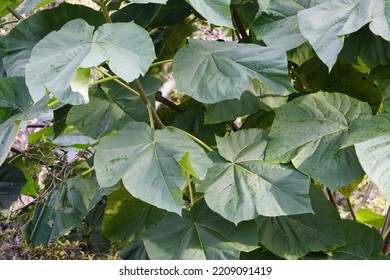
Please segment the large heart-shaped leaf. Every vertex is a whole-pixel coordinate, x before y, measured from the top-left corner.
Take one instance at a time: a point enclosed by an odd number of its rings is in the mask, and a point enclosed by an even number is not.
[[[52,32],[34,46],[31,55],[30,60],[26,68],[26,80],[32,96],[34,100],[38,100],[44,96],[47,89],[59,99],[69,103],[79,103],[79,100],[67,100],[71,90],[71,84],[75,77],[76,72],[78,68],[87,68],[98,65],[104,62],[108,63],[111,70],[123,79],[129,83],[141,75],[145,74],[155,57],[153,44],[148,34],[144,29],[133,23],[119,23],[105,24],[101,26],[94,32],[94,27],[89,25],[87,22],[81,19],[76,19],[67,23],[57,32]],[[84,95],[84,102],[88,100]]]
[[[39,204],[38,208],[35,211],[33,219],[28,222],[24,228],[27,240],[31,242],[35,246],[42,245],[46,245],[52,240],[68,233],[71,228],[80,226],[82,221],[88,213],[89,203],[96,191],[97,187],[93,180],[81,178],[71,178],[58,185],[50,196],[49,201],[45,204]]]
[[[381,255],[381,251],[383,247],[383,240],[381,236],[377,230],[356,222],[348,220],[343,220],[342,224],[347,244],[334,250],[332,253],[332,259],[345,260],[366,260],[377,257]]]
[[[255,33],[257,40],[263,40],[268,46],[280,44],[287,51],[295,48],[307,41],[302,35],[298,27],[297,13],[302,10],[309,8],[324,2],[324,0],[290,0],[286,1],[259,1],[259,11],[256,16],[256,18],[252,25],[252,28]]]
[[[359,143],[355,145],[356,152],[360,162],[364,170],[367,174],[377,185],[380,189],[387,200],[390,201],[390,133],[375,137],[375,134],[373,134],[373,138],[364,142]]]
[[[134,240],[152,224],[164,218],[165,212],[151,205],[134,198],[129,193],[123,186],[121,189],[111,194],[108,199],[102,223],[102,234],[111,239],[112,240],[126,240],[130,242]]]
[[[233,28],[230,10],[230,4],[231,0],[185,0],[189,2],[194,9],[211,23],[218,26],[223,26]]]
[[[203,149],[187,136],[171,128],[167,128],[155,131],[144,123],[131,122],[115,135],[109,138],[101,140],[96,147],[95,164],[98,182],[102,187],[114,185],[121,179],[129,192],[135,197],[160,208],[180,214],[183,202],[182,197],[182,192],[186,185],[184,171],[197,178],[203,179],[212,163],[208,158]]]
[[[67,119],[69,123],[75,126],[82,133],[95,139],[101,138],[114,130],[119,130],[127,123],[131,121],[142,121],[147,122],[149,119],[147,110],[143,103],[142,99],[130,92],[126,89],[115,83],[112,82],[104,85],[103,90],[97,89],[90,91],[90,101],[87,105],[73,106],[70,110]],[[151,77],[146,77],[140,80],[140,81],[152,102],[154,102],[154,94],[158,89],[160,82],[159,80]]]
[[[200,184],[197,190],[205,193],[205,199],[210,209],[218,213],[228,220],[237,223],[246,220],[253,219],[260,215],[269,216],[275,216],[308,213],[312,211],[309,196],[309,179],[291,166],[287,166],[269,163],[264,161],[264,151],[267,144],[267,132],[256,129],[252,129],[244,131],[240,131],[227,138],[217,137],[218,152],[223,158],[217,155],[213,157],[215,165],[209,170],[205,179]]]
[[[343,139],[347,134],[352,121],[360,116],[371,115],[371,110],[368,104],[364,103],[340,93],[317,92],[317,93],[299,97],[284,105],[276,110],[276,117],[271,128],[269,144],[266,153],[266,159],[278,162],[287,162],[291,161],[298,170],[323,183],[333,190],[346,185],[360,177],[364,174],[353,148],[349,147],[341,149]]]
[[[8,164],[3,164],[5,165],[0,166],[0,208],[9,208],[14,201],[16,201],[19,195],[22,188],[26,183],[27,181],[24,176],[23,172],[19,169],[13,166]]]
[[[372,7],[374,0],[333,0],[298,12],[298,16],[299,28],[303,36],[310,42],[317,54],[330,70],[336,62],[337,57],[343,46],[345,36],[358,30],[366,24],[372,19]]]
[[[64,24],[73,19],[82,18],[90,24],[96,27],[102,25],[105,21],[102,13],[96,11],[85,6],[63,3],[56,8],[44,10],[32,15],[15,26],[5,38],[7,51],[4,60],[4,66],[9,76],[25,76],[25,68],[29,61],[33,47],[41,40],[52,31],[59,30]],[[31,30],[34,30],[34,36],[31,35]]]
[[[173,71],[178,90],[184,92],[198,101],[211,104],[230,99],[239,99],[245,90],[251,90],[255,88],[255,94],[258,86],[264,87],[267,93],[283,96],[287,96],[290,92],[294,91],[292,87],[287,68],[287,58],[284,51],[280,46],[270,47],[263,47],[252,44],[240,44],[229,42],[214,42],[195,40],[189,40],[189,44],[178,51],[174,58],[173,65]]]
[[[258,226],[259,242],[273,253],[288,259],[297,259],[305,255],[310,252],[327,251],[345,245],[345,240],[340,217],[338,213],[325,196],[320,188],[316,186],[312,186],[310,190],[310,196],[314,212],[314,214],[308,214],[274,217],[259,217],[255,219]]]
[[[191,212],[183,210],[182,217],[170,213],[162,220],[149,228],[142,236],[148,254],[151,259],[193,259],[209,260],[238,259],[240,255],[240,251],[251,251],[257,247],[257,241],[254,222],[246,222],[237,226],[225,220],[217,214],[208,208],[204,201],[200,201],[192,207]]]
[[[33,105],[32,101],[25,83],[24,78],[20,77],[8,77],[0,79],[0,165],[4,162],[11,148],[17,133],[21,121],[25,121],[34,118],[43,113],[47,113],[50,111],[47,106],[47,98],[38,103]]]

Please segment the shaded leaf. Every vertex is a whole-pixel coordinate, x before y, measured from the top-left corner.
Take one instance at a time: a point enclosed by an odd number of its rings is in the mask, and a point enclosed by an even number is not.
[[[129,22],[134,21],[136,24],[145,28],[149,26],[149,25],[157,15],[161,9],[161,5],[152,4],[134,4],[136,2],[132,1],[133,4],[131,4],[124,7],[111,14],[111,18],[113,22]]]
[[[313,186],[310,189],[310,196],[314,214],[308,213],[308,214],[273,217],[261,217],[256,218],[260,243],[275,254],[288,259],[297,259],[305,255],[310,252],[327,251],[336,248],[345,244],[345,240],[341,220],[338,213],[325,196],[319,187]]]
[[[186,185],[184,174],[185,170],[195,177],[203,179],[208,169],[212,164],[201,147],[200,147],[187,136],[171,128],[167,128],[155,131],[144,123],[131,122],[115,135],[101,141],[96,147],[96,152],[94,161],[99,185],[103,187],[114,185],[121,179],[129,192],[135,197],[155,206],[172,212],[181,213],[182,205],[182,192]]]
[[[153,206],[132,197],[126,189],[123,187],[109,196],[105,210],[102,226],[102,234],[112,240],[127,240],[131,243],[133,241],[152,224],[164,218],[165,212]]]
[[[147,253],[151,259],[191,259],[210,260],[239,259],[240,251],[251,251],[257,247],[257,241],[254,222],[249,222],[243,223],[237,226],[225,220],[217,214],[208,208],[204,201],[200,201],[192,207],[191,212],[183,210],[182,217],[172,213],[170,213],[162,220],[149,228],[142,236]]]
[[[371,115],[371,109],[367,104],[340,93],[319,92],[297,98],[276,110],[276,117],[271,128],[270,139],[266,153],[266,159],[284,163],[291,161],[297,169],[314,179],[323,183],[333,190],[346,185],[360,177],[364,174],[353,148],[349,147],[341,149],[342,142],[348,131],[352,121],[360,116]]]
[[[210,208],[221,215],[226,219],[235,223],[253,219],[260,215],[269,216],[275,216],[308,213],[312,211],[309,196],[309,179],[291,166],[268,163],[264,161],[264,151],[267,144],[267,132],[256,129],[252,129],[244,131],[239,131],[226,138],[217,137],[218,152],[223,158],[216,154],[212,158],[216,165],[210,168],[205,179],[198,185],[197,190],[205,193],[205,200]]]
[[[97,187],[94,181],[82,178],[70,178],[58,185],[50,196],[48,202],[44,204],[39,204],[38,208],[35,210],[34,217],[25,225],[24,230],[27,240],[35,246],[42,245],[47,245],[50,241],[68,233],[70,229],[80,226],[83,219],[87,216],[89,203],[96,190]]]
[[[125,260],[149,260],[149,258],[142,240],[136,240],[125,246],[125,247],[119,254],[120,257]]]
[[[173,71],[178,90],[187,94],[200,102],[209,103],[215,103],[229,99],[239,99],[244,91],[248,90],[257,92],[260,85],[268,94],[273,94],[279,96],[286,96],[293,91],[287,69],[287,61],[285,52],[279,47],[263,47],[251,44],[240,44],[229,42],[214,42],[195,40],[189,40],[189,44],[178,51],[174,58],[173,65]]]
[[[27,181],[24,176],[24,173],[19,169],[9,164],[5,164],[0,166],[0,208],[9,208],[14,201],[16,201],[19,195],[22,188],[26,183]]]
[[[383,245],[383,240],[381,236],[376,229],[371,228],[362,224],[349,220],[342,220],[342,224],[347,244],[341,247],[334,250],[332,254],[332,259],[343,260],[366,260],[378,257],[381,253]]]
[[[70,87],[78,68],[87,68],[107,62],[111,70],[128,83],[145,74],[155,57],[153,44],[148,34],[144,29],[133,23],[108,23],[101,26],[93,33],[94,28],[81,18],[66,23],[58,32],[52,32],[33,47],[30,60],[26,67],[26,81],[33,99],[38,100],[44,96],[46,90],[52,92],[54,96],[65,103],[78,104],[88,101],[78,95],[70,97],[71,93]]]

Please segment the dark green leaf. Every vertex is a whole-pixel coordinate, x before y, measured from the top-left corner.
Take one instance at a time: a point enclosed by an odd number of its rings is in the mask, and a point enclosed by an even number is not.
[[[135,240],[129,244],[121,251],[119,255],[122,259],[127,260],[149,260],[144,244],[142,240]]]
[[[347,134],[352,121],[360,116],[371,115],[371,109],[367,104],[340,93],[319,92],[297,98],[276,110],[276,117],[271,128],[270,139],[266,154],[266,159],[284,163],[291,161],[298,170],[323,183],[331,189],[335,190],[348,184],[360,177],[364,174],[353,148],[349,147],[341,148],[343,140]]]
[[[245,90],[249,90],[255,93],[259,92],[258,88],[261,86],[267,94],[271,94],[279,96],[286,96],[293,91],[287,69],[287,60],[285,52],[279,47],[263,47],[251,44],[240,44],[229,42],[214,42],[195,40],[190,40],[190,44],[180,49],[174,57],[173,66],[174,77],[179,91],[182,91],[200,102],[209,103],[215,103],[229,99],[239,99]]]
[[[343,260],[365,260],[377,257],[381,254],[381,252],[383,245],[383,240],[381,236],[377,230],[356,222],[348,220],[343,220],[342,223],[345,236],[347,244],[345,246],[338,248],[334,250],[332,255],[332,259]]]
[[[71,228],[80,226],[82,221],[88,213],[89,203],[96,190],[97,187],[94,181],[82,178],[71,178],[56,186],[47,203],[39,205],[34,214],[33,219],[28,222],[24,228],[27,240],[35,246],[42,245],[46,245],[52,240],[67,234]]]
[[[204,201],[200,201],[192,207],[191,212],[183,210],[182,217],[170,212],[164,219],[152,226],[143,234],[142,238],[148,254],[151,259],[192,259],[213,260],[238,259],[241,251],[251,251],[257,247],[257,241],[254,222],[249,222],[243,223],[237,226],[225,220],[217,214],[208,208]]]
[[[258,226],[258,231],[260,243],[275,254],[288,259],[297,259],[305,255],[309,252],[326,251],[336,248],[345,244],[345,240],[341,221],[338,213],[326,198],[319,187],[313,186],[310,189],[310,196],[314,214],[306,214],[289,216],[271,217],[259,217],[255,220]]]
[[[103,220],[102,229],[102,234],[112,240],[127,240],[131,243],[133,241],[152,224],[164,218],[165,212],[153,206],[132,197],[126,189],[123,186],[121,189],[111,194],[108,199]]]
[[[16,201],[20,193],[22,187],[25,185],[27,181],[24,176],[23,172],[19,169],[9,164],[5,164],[0,166],[0,208],[9,208],[14,201]]]
[[[218,152],[223,158],[218,155],[213,155],[215,166],[210,168],[205,179],[199,185],[197,190],[205,193],[205,199],[210,209],[220,214],[226,219],[235,223],[253,219],[260,215],[269,216],[275,216],[307,213],[312,212],[309,196],[309,179],[291,166],[268,163],[264,161],[264,151],[267,144],[267,133],[258,129],[250,129],[232,134],[227,138],[217,137]]]
[[[135,197],[155,206],[172,212],[181,213],[183,201],[182,192],[186,185],[184,174],[185,171],[197,178],[203,179],[212,163],[202,149],[186,135],[171,128],[167,128],[155,131],[144,123],[131,122],[115,135],[101,141],[96,147],[95,164],[98,181],[101,187],[114,185],[121,179],[129,192]]]
[[[131,4],[124,7],[118,10],[111,15],[112,22],[129,22],[134,21],[136,24],[145,28],[149,26],[149,25],[153,20],[159,12],[162,6],[163,5],[157,5],[152,3],[150,4]],[[134,1],[131,2],[135,3]]]

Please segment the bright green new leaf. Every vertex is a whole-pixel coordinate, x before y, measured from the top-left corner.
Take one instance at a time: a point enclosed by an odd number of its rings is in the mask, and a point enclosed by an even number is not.
[[[15,9],[16,8],[22,3],[22,0],[2,0],[0,4],[0,17],[2,17],[10,13],[7,8],[8,6]]]
[[[375,137],[377,135],[373,135],[373,138],[364,142],[359,143],[355,145],[356,153],[361,164],[363,168],[366,173],[377,185],[387,200],[390,201],[390,134],[386,134],[381,136]]]
[[[10,32],[5,38],[7,52],[4,61],[4,66],[9,76],[25,76],[25,68],[29,61],[33,47],[48,34],[53,31],[59,30],[64,24],[73,19],[82,18],[90,24],[96,27],[102,25],[105,21],[102,13],[94,10],[85,6],[77,5],[72,5],[65,3],[63,3],[54,9],[47,9],[34,14],[19,23]],[[31,30],[34,30],[34,36],[31,35]]]
[[[97,187],[93,180],[81,178],[70,178],[58,185],[50,196],[49,201],[45,204],[40,204],[39,206],[35,211],[33,219],[31,220],[25,225],[24,230],[27,240],[31,242],[34,246],[43,245],[47,245],[50,241],[68,233],[70,229],[80,226],[83,219],[87,216],[88,212],[89,203],[96,191]]]
[[[230,99],[240,99],[241,95],[247,90],[257,93],[260,85],[267,94],[273,94],[279,96],[288,96],[293,90],[287,68],[287,58],[285,52],[280,46],[270,47],[263,47],[252,44],[239,44],[231,42],[214,42],[195,40],[189,40],[189,44],[178,51],[173,60],[173,72],[178,90],[189,95],[198,101],[211,104]]]
[[[311,186],[310,191],[310,196],[314,212],[314,214],[308,214],[273,217],[260,217],[256,218],[260,243],[273,253],[288,259],[298,259],[310,252],[327,251],[346,244],[341,221],[338,213],[325,196],[320,188],[316,186]]]
[[[344,186],[361,177],[364,173],[357,159],[355,151],[352,147],[341,148],[343,140],[347,134],[352,121],[360,116],[371,115],[371,109],[367,104],[339,93],[318,92],[297,98],[276,110],[276,117],[271,128],[269,144],[266,153],[266,159],[277,162],[287,163],[291,160],[295,167],[312,178],[323,183],[332,190]]]
[[[208,208],[204,201],[200,201],[192,207],[191,212],[183,210],[182,217],[172,213],[170,213],[162,220],[149,228],[142,236],[147,253],[151,259],[159,259],[164,260],[171,259],[176,260],[180,259],[203,260],[223,260],[230,259],[235,260],[239,259],[240,251],[251,251],[257,247],[257,240],[256,236],[255,225],[253,221],[244,223],[237,226],[227,221],[217,214]]]
[[[309,178],[293,168],[292,166],[269,163],[264,161],[264,153],[267,142],[267,132],[257,129],[252,129],[237,132],[226,138],[217,137],[218,152],[223,158],[217,155],[213,156],[215,166],[210,168],[205,179],[199,185],[197,190],[205,193],[205,199],[210,209],[220,214],[226,219],[235,223],[253,219],[260,215],[267,216],[275,216],[308,213],[312,212],[309,195]]]
[[[153,44],[148,34],[144,29],[133,23],[119,23],[105,24],[101,26],[94,32],[94,27],[89,25],[87,22],[81,19],[77,19],[68,22],[57,32],[52,32],[34,46],[32,51],[30,60],[26,67],[26,81],[33,99],[37,101],[45,95],[45,91],[48,90],[56,97],[61,100],[65,99],[64,94],[69,94],[70,88],[76,74],[76,70],[81,67],[86,68],[97,66],[106,61],[111,70],[125,81],[130,82],[137,78],[141,75],[145,74],[155,57]]]
[[[113,82],[103,84],[103,90],[95,89],[90,91],[90,101],[87,105],[74,106],[70,109],[67,120],[85,135],[97,139],[101,138],[114,130],[119,130],[127,123],[133,121],[148,122],[149,119],[147,110],[143,103],[142,99],[130,92],[126,89]],[[160,81],[151,77],[145,77],[140,80],[149,98],[154,102],[154,93],[158,88]]]
[[[102,223],[102,234],[112,240],[126,240],[130,242],[134,240],[151,225],[164,217],[165,212],[151,205],[134,198],[129,193],[123,186],[121,189],[111,194],[108,199]]]
[[[355,212],[355,214],[357,218],[358,221],[374,227],[378,229],[382,228],[384,224],[385,220],[385,216],[384,216],[373,211],[368,209],[359,209],[359,210]]]
[[[95,163],[97,178],[101,188],[113,185],[121,179],[129,192],[135,197],[155,206],[172,212],[181,213],[183,203],[182,192],[186,185],[184,172],[190,172],[194,177],[203,179],[208,169],[212,164],[202,148],[186,135],[171,128],[167,128],[155,131],[144,123],[131,122],[115,135],[103,140],[96,146]]]
[[[342,220],[342,224],[345,236],[346,245],[336,249],[332,253],[332,259],[341,260],[366,260],[374,258],[379,256],[383,247],[383,240],[381,236],[377,230],[351,220]]]
[[[5,209],[9,208],[14,201],[16,201],[19,195],[22,188],[26,183],[27,181],[24,176],[24,173],[19,169],[9,164],[5,164],[0,166],[0,209],[5,208]]]
[[[372,7],[374,0],[333,0],[298,12],[298,16],[299,28],[302,34],[310,43],[317,54],[326,65],[330,72],[337,59],[337,57],[343,46],[345,36],[360,29],[372,19]]]
[[[230,0],[186,0],[195,10],[211,23],[218,26],[223,26],[233,28],[232,20],[230,10]]]

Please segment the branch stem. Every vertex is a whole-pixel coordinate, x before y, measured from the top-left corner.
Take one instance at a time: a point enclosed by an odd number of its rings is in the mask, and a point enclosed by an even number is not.
[[[120,78],[117,76],[108,76],[108,77],[100,79],[96,81],[89,84],[89,87],[91,87],[98,84],[113,80],[118,79]]]
[[[357,221],[357,218],[352,204],[349,198],[350,197],[346,198],[347,203],[351,214],[354,221]]]
[[[135,90],[126,84],[119,80],[119,78],[112,79],[112,80],[128,90],[134,94],[140,97],[140,93]],[[111,78],[112,77],[116,77],[112,75],[98,67],[94,67],[94,69],[95,69],[104,75]]]
[[[6,25],[16,23],[20,20],[11,20],[9,21],[5,21],[7,22],[0,23],[0,28]]]
[[[190,196],[190,202],[191,208],[194,204],[194,199],[193,192],[191,184],[191,180],[189,172],[186,172],[186,178],[189,192]]]
[[[243,40],[248,39],[248,35],[244,26],[237,11],[234,8],[232,11],[233,22],[235,27],[238,31],[242,38]]]
[[[101,10],[107,23],[112,23],[112,19],[111,19],[106,5],[107,3],[108,2],[104,0],[100,0],[99,4],[101,8]]]
[[[151,64],[150,67],[154,67],[162,65],[168,63],[170,63],[174,60],[172,59],[168,59],[166,60],[158,61]]]
[[[24,20],[24,17],[21,15],[15,10],[10,6],[5,7],[7,8],[7,9],[13,16],[19,20]]]

